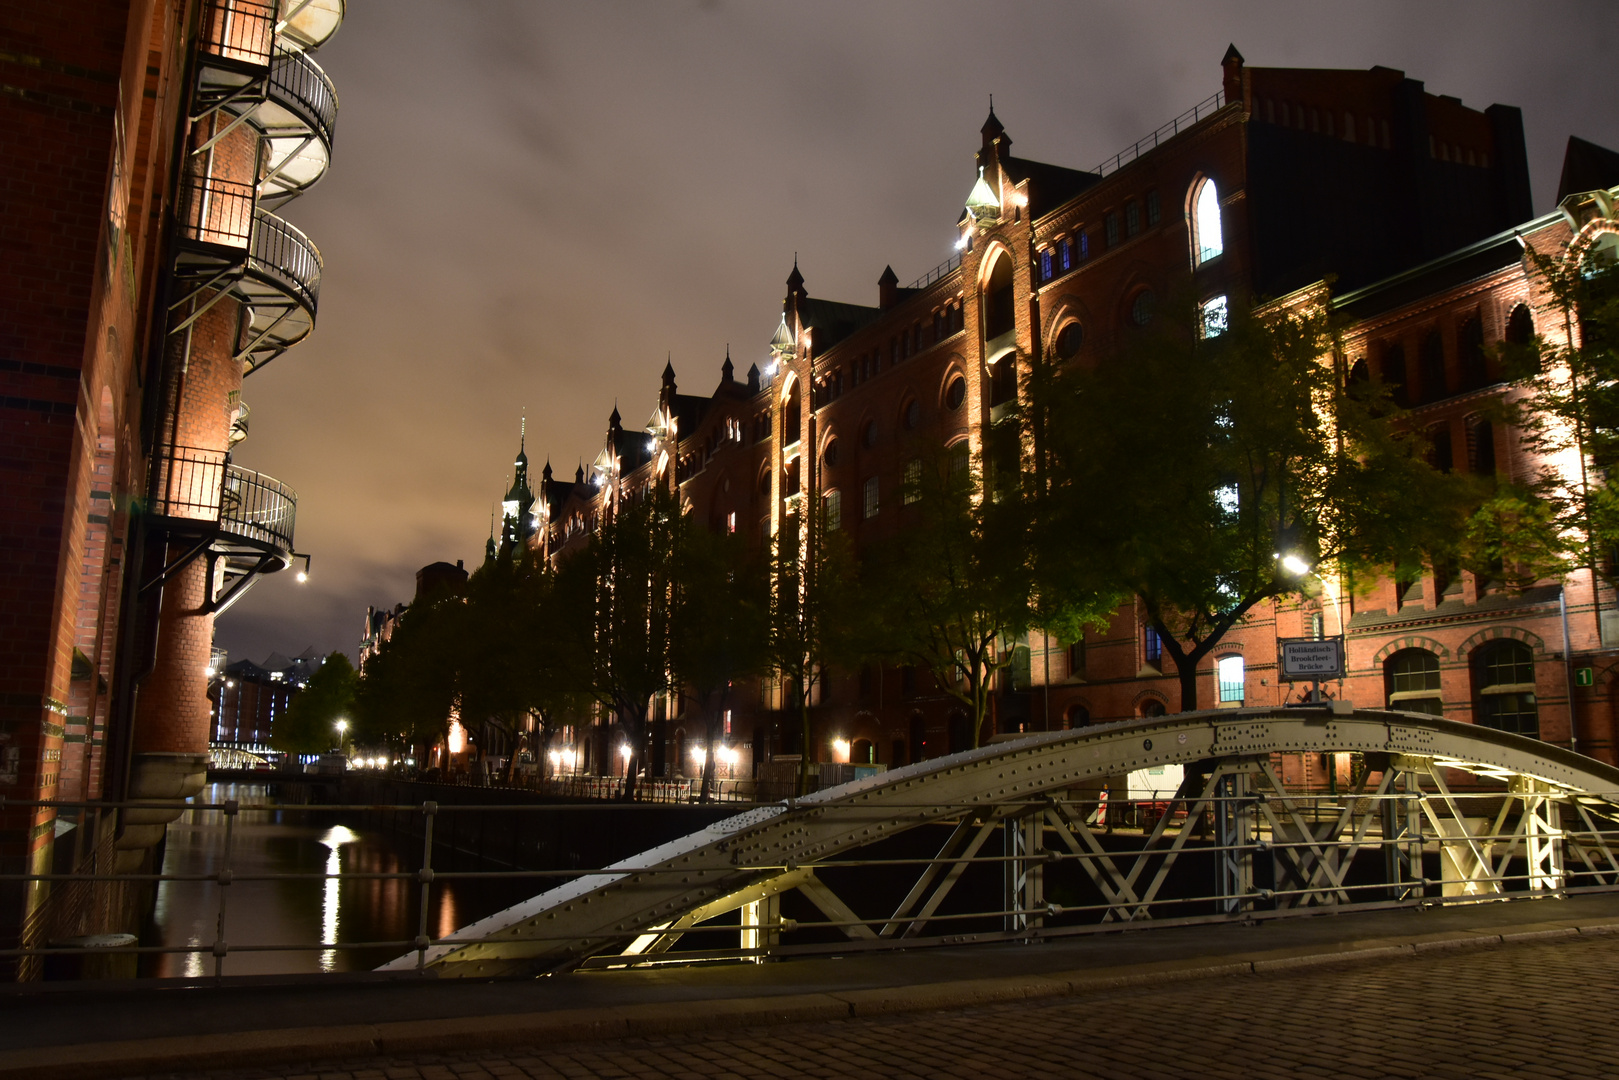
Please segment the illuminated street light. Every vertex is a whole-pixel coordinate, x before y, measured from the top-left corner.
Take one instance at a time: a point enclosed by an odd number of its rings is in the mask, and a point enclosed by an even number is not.
[[[1299,555],[1295,553],[1289,553],[1285,555],[1278,553],[1277,557],[1280,561],[1282,568],[1294,576],[1303,576],[1311,571],[1311,566]]]

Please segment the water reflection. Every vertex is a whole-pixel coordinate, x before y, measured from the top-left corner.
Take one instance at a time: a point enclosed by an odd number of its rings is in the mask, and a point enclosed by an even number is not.
[[[320,948],[365,941],[409,942],[419,931],[420,885],[410,878],[336,878],[336,873],[414,873],[421,863],[420,841],[366,826],[357,815],[304,811],[293,805],[277,805],[265,784],[215,784],[204,791],[200,801],[271,805],[271,809],[239,812],[234,825],[229,864],[236,881],[227,887],[223,938],[229,946],[224,972],[229,975],[366,970],[409,950],[402,945],[373,948]],[[218,935],[222,888],[215,881],[160,882],[143,944],[198,946],[202,951],[145,956],[141,973],[159,977],[212,975],[214,968],[212,949]],[[432,886],[427,931],[439,938],[544,886],[484,880],[439,880]],[[225,818],[221,811],[191,811],[169,827],[163,866],[165,875],[214,875],[225,867]],[[300,950],[241,951],[249,946],[302,946]],[[264,881],[243,881],[244,876],[309,874]]]

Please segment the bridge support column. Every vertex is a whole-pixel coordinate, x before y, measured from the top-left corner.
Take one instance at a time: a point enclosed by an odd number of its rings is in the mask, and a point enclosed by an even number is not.
[[[1216,830],[1218,853],[1217,895],[1223,898],[1217,903],[1224,914],[1239,914],[1253,909],[1253,860],[1255,840],[1255,816],[1251,790],[1250,774],[1246,771],[1216,773],[1214,781]]]
[[[1389,886],[1389,896],[1391,900],[1420,899],[1425,895],[1422,859],[1423,848],[1421,796],[1414,775],[1391,764],[1387,766],[1393,777],[1384,779],[1388,797],[1381,803],[1385,878]]]
[[[1029,913],[1044,907],[1043,880],[1045,807],[1019,817],[1003,819],[1002,825],[1004,854],[1008,857],[1003,866],[1003,908],[1008,914],[1003,916],[1003,929],[1013,932],[1039,928],[1043,923],[1043,915]]]
[[[740,931],[740,947],[744,950],[760,950],[752,959],[756,963],[764,963],[768,958],[768,953],[779,943],[780,931],[780,892],[772,892],[767,896],[743,905],[740,910],[740,923],[745,928]]]
[[[1524,836],[1529,890],[1536,893],[1558,893],[1564,889],[1564,833],[1560,826],[1557,789],[1535,778],[1520,775],[1512,778],[1511,789],[1522,802],[1521,828]]]

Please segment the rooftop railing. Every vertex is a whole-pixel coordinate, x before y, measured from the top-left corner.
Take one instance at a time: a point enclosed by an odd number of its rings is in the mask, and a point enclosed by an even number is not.
[[[1101,178],[1116,171],[1158,146],[1162,142],[1177,135],[1223,107],[1226,101],[1222,89],[1194,106],[1112,157],[1102,162],[1091,171]]]
[[[962,259],[961,253],[957,252],[907,287],[913,289],[923,288],[942,278],[956,269],[960,266]]]

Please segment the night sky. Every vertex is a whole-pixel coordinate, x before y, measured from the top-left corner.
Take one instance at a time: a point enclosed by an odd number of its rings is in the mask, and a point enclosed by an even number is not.
[[[318,55],[341,96],[334,165],[326,180],[283,212],[315,240],[326,261],[316,333],[245,383],[253,430],[235,460],[279,478],[299,491],[298,548],[314,555],[312,580],[299,587],[288,573],[266,579],[218,622],[217,640],[236,660],[315,647],[355,654],[366,605],[409,601],[417,567],[434,560],[481,560],[492,508],[507,487],[525,408],[530,460],[567,474],[596,453],[616,398],[628,427],[651,413],[667,355],[685,393],[711,392],[729,342],[739,376],[766,354],[795,252],[811,295],[872,305],[885,264],[906,284],[949,256],[990,96],[1019,156],[1088,169],[1221,88],[1220,58],[1231,41],[1254,67],[1394,67],[1477,110],[1499,101],[1523,108],[1537,215],[1552,208],[1564,145],[1570,133],[1619,149],[1619,43],[1611,2],[1098,3],[697,0],[351,0],[345,27]]]

